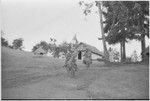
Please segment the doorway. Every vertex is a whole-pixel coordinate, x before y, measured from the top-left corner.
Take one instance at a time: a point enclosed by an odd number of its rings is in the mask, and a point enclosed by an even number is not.
[[[82,52],[80,50],[78,54],[78,59],[81,60],[82,58]]]

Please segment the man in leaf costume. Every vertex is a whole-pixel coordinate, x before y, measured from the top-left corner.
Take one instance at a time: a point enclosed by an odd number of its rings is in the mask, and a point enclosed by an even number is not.
[[[76,49],[73,51],[71,51],[66,54],[66,59],[64,67],[66,68],[68,74],[72,76],[70,77],[74,77],[75,75],[75,71],[79,70],[78,69],[76,62],[76,58],[78,54],[78,50]]]
[[[87,66],[87,70],[90,66],[91,63],[92,65],[92,54],[90,50],[88,49],[86,49],[84,56],[83,63]]]

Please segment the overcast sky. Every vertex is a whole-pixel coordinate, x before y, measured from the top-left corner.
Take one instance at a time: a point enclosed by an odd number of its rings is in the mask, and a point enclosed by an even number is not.
[[[99,21],[99,17],[97,13],[94,13],[97,10],[95,6],[93,13],[90,15],[85,18],[83,14],[82,10],[78,3],[80,1],[78,0],[2,0],[1,5],[2,3],[1,10],[1,14],[2,22],[1,20],[2,25],[2,29],[6,34],[4,37],[11,43],[13,39],[20,38],[20,37],[24,39],[24,43],[25,50],[30,51],[34,45],[42,40],[49,42],[50,42],[50,37],[55,38],[58,42],[58,44],[63,42],[64,41],[70,42],[76,33],[78,41],[87,43],[96,47],[100,50],[102,51],[103,49],[102,42],[98,40],[98,37],[101,37],[101,33]],[[126,46],[127,55],[129,55],[135,50],[137,50],[139,54],[141,52],[141,48],[140,42],[134,41],[133,42],[129,42]],[[119,45],[118,45],[113,46],[119,50]]]

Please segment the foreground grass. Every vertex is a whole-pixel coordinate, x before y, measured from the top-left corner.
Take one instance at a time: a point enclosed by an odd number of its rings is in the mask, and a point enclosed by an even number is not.
[[[5,99],[148,99],[149,94],[148,90],[149,86],[149,71],[148,65],[142,64],[137,64],[111,65],[104,66],[104,64],[99,62],[94,61],[91,67],[88,71],[82,63],[82,61],[78,61],[78,66],[80,70],[76,74],[76,78],[69,78],[66,73],[65,69],[62,67],[64,63],[64,59],[55,59],[51,57],[36,57],[31,53],[12,50],[6,48],[2,48],[2,98]]]

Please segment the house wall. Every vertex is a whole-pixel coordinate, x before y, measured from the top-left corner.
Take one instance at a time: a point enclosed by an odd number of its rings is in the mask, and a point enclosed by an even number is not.
[[[52,53],[48,52],[47,55],[47,56],[52,57],[53,57]]]
[[[92,53],[92,59],[102,58],[100,56]]]
[[[93,60],[98,58],[102,58],[100,56],[92,53],[92,58]],[[82,52],[82,56],[81,61],[82,59],[83,61],[84,55],[83,57],[84,53],[85,52]],[[78,55],[76,58],[78,60],[79,60],[81,59],[78,59]]]

